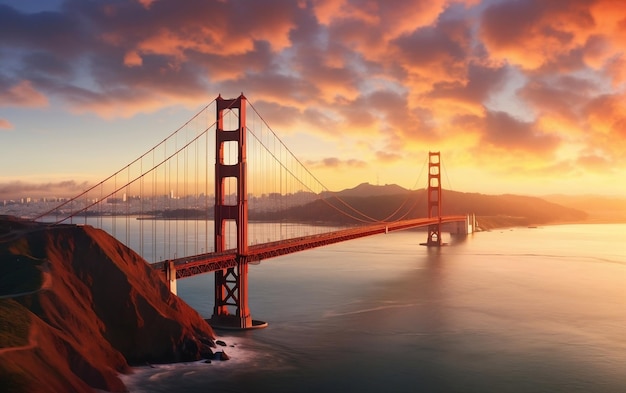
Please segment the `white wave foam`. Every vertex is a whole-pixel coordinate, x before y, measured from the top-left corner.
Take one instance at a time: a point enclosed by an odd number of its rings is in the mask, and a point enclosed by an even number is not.
[[[146,393],[154,391],[154,386],[159,385],[165,392],[167,386],[175,387],[178,381],[193,379],[209,379],[213,376],[226,372],[245,369],[245,365],[264,363],[259,361],[268,354],[252,349],[248,338],[223,336],[217,338],[225,342],[227,346],[217,346],[212,352],[224,352],[229,356],[229,360],[224,361],[218,360],[211,360],[210,364],[203,360],[188,362],[141,366],[132,368],[132,374],[119,376],[130,392],[135,393]]]

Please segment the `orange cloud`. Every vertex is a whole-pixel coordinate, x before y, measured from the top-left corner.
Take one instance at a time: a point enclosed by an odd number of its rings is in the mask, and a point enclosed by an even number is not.
[[[595,0],[590,7],[590,13],[596,22],[595,27],[597,30],[597,34],[603,34],[611,43],[614,47],[612,52],[618,52],[626,50],[626,11],[622,2],[611,0]]]
[[[318,161],[307,161],[306,166],[312,168],[362,168],[367,167],[367,163],[364,161],[356,159],[351,159],[343,160],[339,158],[335,157],[328,157]]]
[[[519,92],[520,97],[524,98],[526,103],[532,106],[537,113],[557,113],[564,117],[575,118],[579,109],[588,101],[589,97],[597,93],[597,88],[591,81],[579,78],[569,77],[564,76],[550,83],[544,81],[536,80],[530,82],[522,88]]]
[[[137,0],[139,3],[147,9],[149,9],[152,4],[158,0]]]
[[[428,81],[431,86],[433,82],[451,82],[462,81],[466,78],[469,50],[469,27],[462,21],[453,21],[415,30],[410,34],[404,35],[391,42],[391,58],[398,62],[408,73],[416,76],[420,79]]]
[[[197,26],[189,31],[178,31],[170,29],[162,28],[137,43],[137,51],[140,53],[172,56],[179,59],[185,59],[188,51],[226,55],[240,54],[252,50],[254,46],[253,41],[248,37],[235,36],[231,37],[227,36],[226,32],[217,27],[213,27],[209,26]]]
[[[339,68],[323,67],[325,68],[319,68],[313,73],[307,73],[308,76],[314,79],[316,87],[320,93],[320,98],[326,102],[331,103],[340,98],[353,99],[357,98],[360,94],[358,83],[350,69],[345,67]]]
[[[13,129],[13,125],[7,120],[2,118],[0,118],[0,129],[4,129],[6,130]]]
[[[132,67],[140,66],[144,63],[140,55],[135,51],[130,51],[125,54],[123,62],[125,66]]]
[[[421,27],[429,26],[435,22],[450,1],[446,0],[418,1],[407,0],[387,1],[380,1],[364,0],[360,1],[340,0],[314,0],[313,5],[313,11],[318,21],[329,28],[333,39],[337,39],[372,60],[378,60],[385,55],[387,44],[392,40],[412,32]]]
[[[574,2],[568,2],[566,7],[557,3],[532,0],[525,2],[506,2],[498,3],[488,8],[484,14],[480,30],[482,40],[492,56],[508,59],[512,63],[528,69],[536,69],[548,62],[556,60],[557,56],[568,52],[582,43],[577,41],[572,31],[581,28],[590,28],[593,24],[593,20],[587,12]],[[577,14],[582,16],[573,19]]]
[[[606,153],[615,160],[621,162],[625,162],[624,153],[626,150],[626,94],[613,94],[600,96],[591,101],[585,108],[584,112],[588,129],[588,145],[595,147]]]
[[[613,83],[613,87],[617,88],[619,86],[626,83],[626,54],[621,54],[615,57],[608,61],[606,68],[606,72],[611,78]]]
[[[220,94],[232,98],[243,92],[277,130],[293,135],[302,134],[334,149],[326,153],[340,158],[312,162],[323,168],[349,168],[357,173],[371,159],[390,164],[401,157],[411,159],[427,149],[444,150],[468,164],[477,153],[496,170],[522,168],[531,174],[543,170],[570,170],[579,161],[600,168],[603,162],[623,162],[625,155],[623,84],[626,80],[626,15],[620,1],[602,0],[543,1],[357,0],[177,1],[128,0],[109,4],[87,3],[74,9],[35,15],[0,6],[0,35],[15,54],[12,65],[0,71],[0,105],[42,107],[51,99],[59,99],[76,112],[91,112],[107,118],[132,116],[173,106],[196,107]]]
[[[141,54],[151,54],[172,56],[178,59],[186,59],[189,54],[193,52],[226,56],[240,54],[253,50],[257,41],[267,41],[276,52],[290,46],[289,32],[294,27],[292,14],[297,7],[285,7],[269,2],[250,2],[243,4],[217,1],[191,5],[168,1],[152,2],[139,17],[147,23],[137,26],[127,25],[117,30],[108,31],[102,38],[110,44],[127,46],[134,45],[134,50]],[[131,17],[130,12],[137,13],[134,9],[128,7],[120,11],[126,13],[126,17]],[[128,40],[129,32],[131,40]]]
[[[575,57],[580,57],[580,61],[593,68],[600,69],[617,53],[624,51],[626,44],[626,14],[622,3],[611,0],[601,0],[589,1],[577,0],[564,3],[534,0],[529,1],[501,2],[488,7],[483,16],[479,36],[492,57],[506,60],[525,69],[534,70],[551,63],[560,63],[564,66]]]
[[[344,47],[344,51],[358,54],[367,64],[370,71],[359,78],[377,79],[387,85],[396,84],[409,91],[410,101],[420,101],[419,95],[431,90],[433,83],[444,81],[463,81],[466,76],[467,59],[471,34],[463,18],[441,18],[442,14],[451,4],[462,3],[470,5],[477,1],[420,1],[406,0],[390,2],[376,1],[321,0],[313,3],[313,10],[318,20],[328,32],[329,41]]]
[[[376,152],[376,156],[378,160],[384,163],[391,163],[399,161],[403,159],[402,155],[392,151],[391,152],[386,150],[380,150]]]
[[[44,107],[48,105],[48,98],[34,88],[32,82],[28,80],[23,80],[0,92],[0,105],[18,107]]]
[[[361,7],[355,6],[350,4],[345,0],[313,0],[313,6],[314,12],[320,23],[327,25],[331,24],[333,20],[344,19],[350,19],[359,20],[367,23],[374,24],[379,22],[379,18],[376,14],[378,9],[377,5],[373,2],[362,2]]]
[[[128,118],[140,113],[151,113],[168,106],[184,106],[188,108],[193,108],[197,107],[199,102],[210,102],[214,97],[209,97],[203,94],[181,94],[161,92],[140,89],[136,86],[131,93],[129,90],[126,94],[113,97],[99,96],[92,99],[76,101],[73,104],[72,111],[78,113],[86,113],[90,112],[99,114],[101,117],[109,119],[118,118]]]
[[[559,138],[555,136],[548,134],[537,128],[535,123],[523,121],[515,118],[504,112],[488,112],[484,120],[484,131],[482,143],[487,144],[493,147],[508,151],[521,152],[529,152],[535,155],[543,155],[544,157],[556,148],[559,143]]]
[[[615,163],[603,156],[598,155],[594,154],[584,154],[579,157],[576,161],[576,166],[585,168],[587,170],[591,170],[596,172],[603,173],[609,172],[613,170]]]

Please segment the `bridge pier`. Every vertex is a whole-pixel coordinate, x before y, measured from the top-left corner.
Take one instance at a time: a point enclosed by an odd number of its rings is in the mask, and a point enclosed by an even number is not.
[[[265,322],[252,319],[248,298],[248,271],[249,265],[245,260],[245,258],[240,256],[236,267],[215,271],[215,303],[213,315],[208,321],[213,328],[232,330],[242,330],[263,328],[269,325]],[[234,315],[229,308],[230,307],[234,308]]]
[[[177,291],[176,270],[174,261],[166,261],[164,265],[163,270],[168,288],[174,295],[177,295]]]
[[[467,214],[464,221],[459,221],[455,223],[455,234],[462,235],[466,235],[471,234],[475,231],[476,225],[476,221],[475,214]]]
[[[252,320],[248,302],[248,264],[239,259],[236,267],[220,270],[215,272],[215,302],[213,316],[210,321],[212,325],[237,329],[245,329],[252,326]],[[236,311],[234,315],[231,315],[228,306],[235,307]]]
[[[441,221],[439,223],[428,226],[428,234],[426,243],[421,244],[430,247],[440,247],[445,244],[443,243],[441,235],[442,231],[441,228],[442,226]]]

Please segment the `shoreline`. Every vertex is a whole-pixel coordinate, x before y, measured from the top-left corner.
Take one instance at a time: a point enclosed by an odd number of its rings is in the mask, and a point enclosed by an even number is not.
[[[490,216],[476,216],[478,230],[474,232],[487,231],[497,229],[503,229],[519,227],[536,227],[560,225],[593,225],[622,224],[626,224],[626,217],[609,218],[599,217],[589,217],[583,220],[567,220],[548,222],[535,222],[530,220],[526,221],[526,217],[491,216]],[[488,223],[486,225],[482,224],[486,222]]]

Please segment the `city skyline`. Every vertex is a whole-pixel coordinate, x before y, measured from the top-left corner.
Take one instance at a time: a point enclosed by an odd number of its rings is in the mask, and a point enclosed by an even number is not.
[[[440,151],[447,175],[444,187],[455,191],[500,194],[589,194],[626,196],[626,12],[619,2],[608,0],[552,2],[533,0],[400,1],[396,2],[332,0],[247,2],[237,1],[178,2],[167,0],[129,0],[107,4],[76,1],[30,1],[0,0],[0,140],[4,149],[0,159],[0,201],[16,195],[37,197],[36,192],[72,196],[114,173],[173,132],[218,95],[231,99],[243,93],[289,148],[332,192],[363,184],[397,184],[408,189],[425,187],[415,183],[428,151]]]

